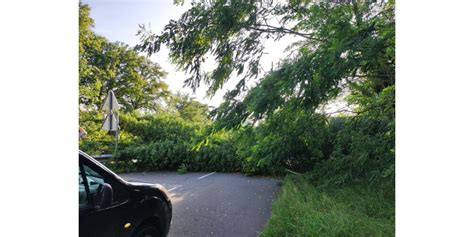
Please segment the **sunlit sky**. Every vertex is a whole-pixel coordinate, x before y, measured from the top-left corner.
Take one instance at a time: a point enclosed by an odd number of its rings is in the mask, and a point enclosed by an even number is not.
[[[183,6],[173,4],[173,0],[82,0],[82,2],[88,4],[91,8],[91,16],[95,22],[95,26],[94,31],[98,34],[104,36],[111,41],[119,41],[127,44],[133,46],[139,43],[139,38],[136,34],[139,28],[139,24],[144,24],[150,27],[153,32],[160,33],[164,26],[172,19],[177,20],[190,6],[191,0],[185,2]],[[173,92],[179,91],[189,93],[198,100],[213,106],[218,106],[221,102],[226,90],[233,88],[238,80],[231,77],[228,83],[212,98],[206,98],[206,85],[201,84],[201,86],[194,94],[190,88],[183,88],[183,82],[187,77],[185,73],[177,70],[175,66],[171,64],[168,58],[168,50],[164,46],[159,53],[152,56],[150,59],[156,62],[168,73],[165,81]],[[269,41],[265,43],[265,53],[260,64],[265,71],[270,71],[272,63],[276,64],[279,60],[288,54],[283,51],[290,43],[297,39],[287,37],[286,39],[275,42]],[[214,65],[214,61],[209,61],[205,64],[208,69],[212,69]]]

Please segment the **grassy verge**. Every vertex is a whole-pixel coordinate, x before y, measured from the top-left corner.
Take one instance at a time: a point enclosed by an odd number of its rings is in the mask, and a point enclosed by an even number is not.
[[[385,197],[380,190],[363,186],[348,186],[335,189],[316,187],[309,183],[308,180],[301,176],[286,176],[280,196],[273,204],[272,215],[266,227],[260,237],[277,236],[395,236],[395,207],[393,197],[389,198]]]

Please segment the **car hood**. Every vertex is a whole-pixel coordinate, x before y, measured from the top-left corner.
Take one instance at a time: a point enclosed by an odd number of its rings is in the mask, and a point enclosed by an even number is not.
[[[156,188],[161,189],[159,190],[165,189],[163,185],[145,182],[132,181],[128,181],[127,183],[134,187],[139,188]]]
[[[155,195],[159,193],[165,197],[167,201],[170,201],[168,192],[165,187],[159,184],[150,183],[144,182],[139,182],[134,181],[130,182],[127,182],[128,184],[133,190],[141,192],[145,194],[151,195]]]

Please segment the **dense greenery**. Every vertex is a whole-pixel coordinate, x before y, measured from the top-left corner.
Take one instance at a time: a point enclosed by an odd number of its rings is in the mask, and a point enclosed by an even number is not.
[[[231,142],[231,134],[217,133],[208,137],[206,145],[196,150],[195,146],[203,139],[203,132],[210,124],[208,106],[198,102],[186,94],[179,93],[173,96],[167,89],[168,85],[161,80],[166,74],[159,66],[126,45],[118,42],[114,43],[110,42],[105,38],[93,32],[93,19],[89,17],[90,7],[84,4],[80,4],[79,11],[80,32],[79,37],[79,77],[80,126],[86,129],[88,136],[80,140],[80,149],[94,155],[113,152],[114,138],[101,129],[103,114],[99,109],[109,89],[114,91],[119,103],[122,107],[119,116],[121,129],[117,157],[119,162],[109,164],[119,171],[163,169],[175,169],[185,166],[187,171],[200,170],[240,171],[240,161]]]
[[[118,99],[118,101],[125,111],[133,111],[138,109],[155,111],[161,100],[166,99],[169,93],[166,85],[162,80],[166,73],[155,63],[145,57],[140,55],[125,44],[118,42],[112,43],[105,38],[94,33],[92,29],[94,21],[89,15],[90,9],[88,5],[80,4],[79,11],[79,104],[83,110],[95,110],[99,109],[109,90],[113,90]]]
[[[132,142],[121,149],[118,158],[122,160],[129,161],[133,159],[137,159],[136,168],[140,170],[151,170],[172,169],[176,170],[180,167],[186,167],[186,171],[210,171],[217,170],[227,172],[239,171],[240,160],[236,155],[230,139],[226,134],[215,134],[208,138],[208,144],[200,149],[196,149],[195,146],[200,140],[205,125],[199,122],[187,121],[182,118],[165,114],[163,115],[146,116],[138,118],[131,116],[127,117],[123,122],[124,131],[128,132],[137,138]]]
[[[304,173],[304,178],[287,178],[280,199],[275,203],[273,216],[263,236],[392,236],[394,232],[395,150],[395,21],[393,1],[376,2],[368,1],[317,1],[301,0],[279,1],[192,1],[192,7],[177,20],[171,20],[161,33],[156,34],[141,26],[139,34],[143,42],[133,49],[120,43],[112,43],[92,32],[93,21],[88,15],[89,7],[80,5],[80,122],[90,134],[80,142],[80,148],[95,154],[111,152],[112,137],[99,130],[102,117],[98,110],[107,90],[113,89],[124,108],[120,115],[121,136],[117,158],[111,166],[119,171],[172,169],[180,172],[195,171],[215,171],[278,175],[289,173]],[[186,85],[195,89],[204,83],[208,88],[208,94],[213,96],[232,76],[240,79],[236,87],[227,92],[220,106],[212,110],[187,95],[169,93],[162,78],[165,74],[160,67],[139,54],[140,50],[149,54],[157,53],[163,45],[169,48],[171,61],[189,74]],[[259,65],[265,49],[265,40],[280,40],[287,36],[295,36],[301,40],[291,46],[291,53],[270,72],[264,73]],[[209,58],[214,58],[216,67],[210,71],[205,71],[202,64]],[[345,105],[333,111],[326,109],[336,100],[343,100]]]
[[[129,113],[121,113],[120,122],[121,129],[118,150],[115,160],[109,165],[117,171],[152,170],[160,170],[167,169],[176,170],[180,167],[184,167],[188,171],[210,171],[237,172],[241,170],[241,160],[236,154],[236,150],[232,133],[220,132],[206,137],[206,141],[203,145],[204,134],[210,123],[208,119],[203,119],[206,115],[202,104],[194,101],[185,106],[169,107],[159,112],[151,114]],[[91,132],[80,141],[80,149],[92,154],[112,153],[114,141],[112,136],[108,135],[105,131],[100,131],[101,117],[94,112],[81,112],[81,125]],[[185,95],[184,100],[189,99]]]
[[[307,173],[308,179],[316,188],[306,185],[306,180],[288,180],[286,189],[300,186],[298,190],[284,191],[272,219],[275,224],[269,226],[263,236],[313,235],[347,236],[380,236],[393,235],[394,218],[395,140],[395,28],[394,1],[349,1],[345,2],[297,0],[283,1],[193,1],[192,6],[178,21],[171,20],[160,34],[155,34],[142,27],[139,32],[143,41],[136,49],[152,54],[160,50],[161,45],[168,46],[173,63],[190,74],[186,85],[196,88],[204,82],[208,87],[208,92],[211,96],[218,90],[234,75],[241,79],[236,87],[226,93],[224,102],[212,112],[213,122],[208,134],[224,131],[235,133],[237,138],[233,144],[242,162],[242,171],[249,173],[283,174],[287,171]],[[266,40],[279,40],[286,36],[295,36],[301,40],[290,47],[292,53],[270,72],[264,74],[259,65],[264,52]],[[335,111],[325,110],[335,99],[344,100],[347,105]],[[206,58],[213,58],[217,65],[210,71],[204,71],[202,66]],[[368,207],[372,201],[383,206],[371,211]],[[376,190],[385,194],[383,201],[376,200]],[[302,201],[301,211],[293,212],[298,200]],[[359,203],[363,209],[355,208],[353,203]],[[256,85],[249,88],[249,83],[257,81]]]
[[[193,1],[192,6],[178,21],[171,20],[161,34],[155,34],[142,27],[140,33],[143,43],[137,48],[151,54],[160,50],[161,43],[169,47],[172,60],[192,76],[186,82],[192,87],[198,87],[203,80],[208,86],[211,95],[225,83],[231,75],[241,76],[241,80],[233,90],[227,92],[224,103],[211,113],[215,119],[212,130],[230,129],[238,132],[243,129],[248,134],[241,143],[249,145],[250,152],[237,148],[244,160],[254,164],[254,170],[275,171],[286,169],[303,172],[314,169],[314,178],[322,178],[335,184],[340,184],[365,178],[373,182],[385,180],[394,183],[394,137],[395,53],[394,1],[378,3],[366,1],[353,1],[345,3],[319,2],[301,0],[287,1],[221,1],[206,2]],[[278,40],[287,35],[299,36],[301,40],[292,47],[294,53],[281,62],[278,68],[262,77],[258,65],[263,52],[265,39]],[[344,110],[347,114],[340,118],[327,115],[323,108],[333,99],[344,96],[348,106]],[[213,57],[217,66],[210,72],[203,71],[201,65],[206,57]],[[245,86],[249,80],[260,76],[257,85],[249,89]]]

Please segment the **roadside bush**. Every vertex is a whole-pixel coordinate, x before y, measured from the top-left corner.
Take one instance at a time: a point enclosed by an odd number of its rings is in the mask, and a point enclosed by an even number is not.
[[[339,118],[333,121],[333,123],[330,127],[330,136],[332,144],[332,151],[329,158],[317,164],[312,173],[314,182],[319,182],[322,180],[328,184],[334,184],[338,185],[353,182],[358,182],[381,183],[388,189],[394,192],[395,174],[395,119],[394,104],[395,98],[394,87],[388,87],[378,95],[368,99],[366,97],[365,106],[361,109],[371,108],[367,113],[354,117]]]
[[[302,110],[282,109],[263,121],[260,125],[253,129],[249,127],[241,130],[240,140],[238,143],[238,153],[245,158],[243,164],[244,170],[253,173],[284,174],[286,169],[299,172],[306,172],[312,170],[315,164],[324,159],[324,151],[327,141],[327,127],[325,117],[311,112]]]
[[[206,142],[201,146],[195,146],[193,150],[194,154],[188,161],[188,167],[194,171],[210,171],[233,172],[238,172],[242,171],[242,159],[237,153],[235,145],[235,135],[231,132],[225,131],[221,131],[206,137]]]
[[[116,156],[120,163],[129,165],[131,160],[135,160],[132,166],[137,170],[177,170],[181,167],[186,167],[186,171],[206,171],[237,172],[241,170],[241,160],[237,155],[230,132],[221,132],[205,137],[204,132],[208,125],[204,123],[199,123],[187,121],[175,116],[172,116],[167,114],[140,116],[136,114],[127,114],[121,117],[122,130],[135,138],[134,140],[127,143],[120,144],[119,150]],[[200,146],[196,149],[197,145],[206,137],[206,143]]]
[[[79,122],[80,126],[86,130],[87,134],[84,138],[80,139],[79,144],[79,149],[91,155],[112,154],[114,150],[115,146],[115,136],[109,134],[105,131],[101,130],[103,115],[99,113],[95,112],[89,112],[81,111],[79,115]],[[136,139],[136,137],[126,131],[121,131],[119,139],[119,148],[123,147]]]
[[[183,174],[187,172],[187,168],[185,164],[181,164],[177,171],[179,174]]]
[[[186,144],[180,143],[170,140],[163,140],[159,141],[140,145],[135,144],[128,147],[124,149],[121,149],[117,155],[117,158],[122,161],[131,160],[136,160],[136,166],[138,170],[150,170],[177,169],[182,162],[188,156],[190,152]]]
[[[378,132],[386,125],[379,121],[364,117],[347,123],[345,128],[337,132],[334,142],[334,149],[329,159],[318,164],[313,172],[315,177],[334,184],[342,184],[347,182],[360,180],[377,181],[385,180],[394,178],[394,169],[395,161],[393,140],[389,138],[389,132]]]

